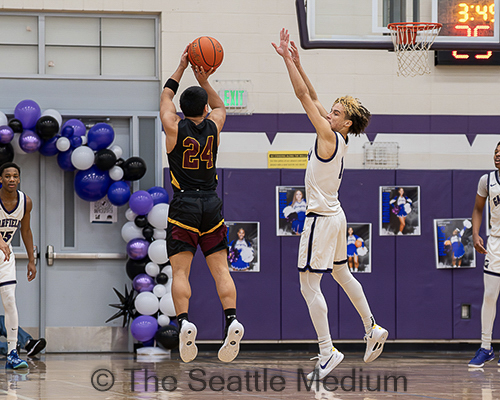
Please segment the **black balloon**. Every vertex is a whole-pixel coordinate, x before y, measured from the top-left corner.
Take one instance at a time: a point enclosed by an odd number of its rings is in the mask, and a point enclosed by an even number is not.
[[[55,136],[59,131],[59,124],[55,118],[51,116],[46,115],[39,118],[36,124],[35,130],[42,140],[48,140]]]
[[[179,333],[178,328],[172,325],[167,325],[158,329],[155,335],[155,339],[159,346],[167,350],[171,350],[176,348],[179,344]]]
[[[131,157],[125,161],[121,167],[124,171],[123,180],[128,181],[133,181],[141,179],[145,174],[147,169],[144,160],[139,157]]]
[[[150,226],[145,226],[142,231],[142,233],[145,238],[148,242],[153,242],[154,228]]]
[[[12,162],[14,158],[14,151],[13,147],[11,143],[7,143],[9,144],[1,144],[0,147],[0,165],[1,165],[8,162]]]
[[[156,277],[156,282],[159,284],[166,284],[168,281],[168,276],[164,273],[159,273]]]
[[[141,228],[143,228],[148,225],[148,221],[147,216],[143,215],[138,215],[135,219],[134,221],[135,225]]]
[[[114,152],[108,149],[103,149],[96,152],[94,162],[96,166],[100,169],[104,171],[110,170],[113,166],[115,166],[117,160],[116,156]]]
[[[126,272],[128,277],[132,280],[138,275],[142,273],[145,273],[145,269],[146,265],[150,262],[149,256],[139,260],[128,259],[128,260],[126,264]]]
[[[9,121],[8,126],[12,129],[14,133],[22,133],[23,131],[23,127],[21,121],[18,119],[14,118]]]
[[[122,167],[122,166],[125,161],[123,158],[118,158],[115,164],[117,166]]]

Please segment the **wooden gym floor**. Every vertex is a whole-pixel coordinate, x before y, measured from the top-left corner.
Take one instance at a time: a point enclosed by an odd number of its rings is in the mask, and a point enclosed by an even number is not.
[[[362,360],[363,353],[347,352],[344,360],[333,372],[325,383],[306,385],[304,376],[312,370],[315,362],[308,359],[316,354],[304,352],[242,352],[234,362],[226,365],[218,361],[216,353],[203,351],[193,363],[185,364],[180,361],[177,353],[173,353],[170,359],[155,362],[148,359],[138,359],[132,354],[123,353],[57,354],[43,354],[38,358],[29,359],[30,371],[0,370],[0,399],[48,399],[52,400],[65,399],[184,399],[188,400],[211,399],[295,399],[362,399],[366,400],[385,399],[476,399],[485,400],[500,399],[500,369],[497,365],[498,358],[480,369],[468,369],[467,364],[474,352],[387,352],[371,364],[365,364]]]

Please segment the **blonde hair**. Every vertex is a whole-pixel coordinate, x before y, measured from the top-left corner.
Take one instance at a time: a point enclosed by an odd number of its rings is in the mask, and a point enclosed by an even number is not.
[[[361,134],[365,130],[369,123],[371,116],[371,114],[367,108],[362,105],[358,98],[354,98],[351,96],[345,96],[339,98],[335,100],[334,105],[340,103],[344,107],[346,116],[345,117],[352,122],[352,124],[349,129],[349,133],[357,135]]]

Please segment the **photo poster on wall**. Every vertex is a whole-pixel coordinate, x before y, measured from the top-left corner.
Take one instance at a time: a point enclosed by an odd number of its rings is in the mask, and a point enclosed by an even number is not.
[[[420,209],[420,186],[380,186],[380,236],[402,235],[409,236],[417,236],[421,234]]]
[[[348,265],[351,272],[356,273],[371,273],[371,247],[372,227],[372,223],[347,223],[347,253]]]
[[[300,236],[303,229],[307,204],[306,197],[305,186],[276,186],[276,204],[277,226],[277,236]]]
[[[467,268],[476,268],[476,263],[475,252],[473,244],[472,233],[472,225],[471,218],[454,218],[452,219],[434,219],[434,226],[436,265],[436,269]]]
[[[247,272],[260,272],[260,222],[232,222],[224,221],[228,229],[227,234],[229,247],[228,250],[228,266],[230,271]]]

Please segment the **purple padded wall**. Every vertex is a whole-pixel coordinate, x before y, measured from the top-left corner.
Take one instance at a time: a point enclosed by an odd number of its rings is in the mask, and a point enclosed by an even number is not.
[[[256,339],[281,339],[281,277],[280,254],[280,241],[276,234],[275,195],[280,179],[280,170],[264,169],[249,170],[243,169],[225,169],[223,174],[224,188],[224,215],[226,221],[260,221],[260,272],[231,272],[238,291],[238,317],[245,326],[245,339],[249,340]]]
[[[468,268],[453,270],[453,327],[455,339],[479,339],[481,334],[481,310],[484,286],[483,285],[483,272],[484,256],[476,252],[476,268],[472,269]],[[466,218],[471,217],[476,195],[479,178],[488,171],[467,171],[453,171],[453,218]],[[461,304],[471,304],[471,319],[461,319]],[[486,242],[485,227],[484,218],[481,228],[481,235]],[[494,328],[494,332],[500,332],[500,322],[498,318]]]
[[[379,186],[392,186],[395,182],[395,171],[379,170],[345,170],[339,196],[343,208],[346,214],[348,223],[372,223],[372,273],[354,273],[355,277],[362,285],[372,312],[378,323],[388,329],[391,339],[396,337],[396,307],[394,299],[396,294],[395,283],[395,237],[379,237]],[[339,326],[341,339],[361,339],[364,335],[364,329],[359,315],[344,291],[339,288]],[[331,277],[327,277],[335,284]]]
[[[396,185],[403,185],[420,186],[421,236],[396,236],[396,311],[397,339],[449,339],[453,338],[452,319],[452,270],[436,270],[434,242],[433,219],[452,218],[452,171],[420,171],[398,170],[396,174]]]

